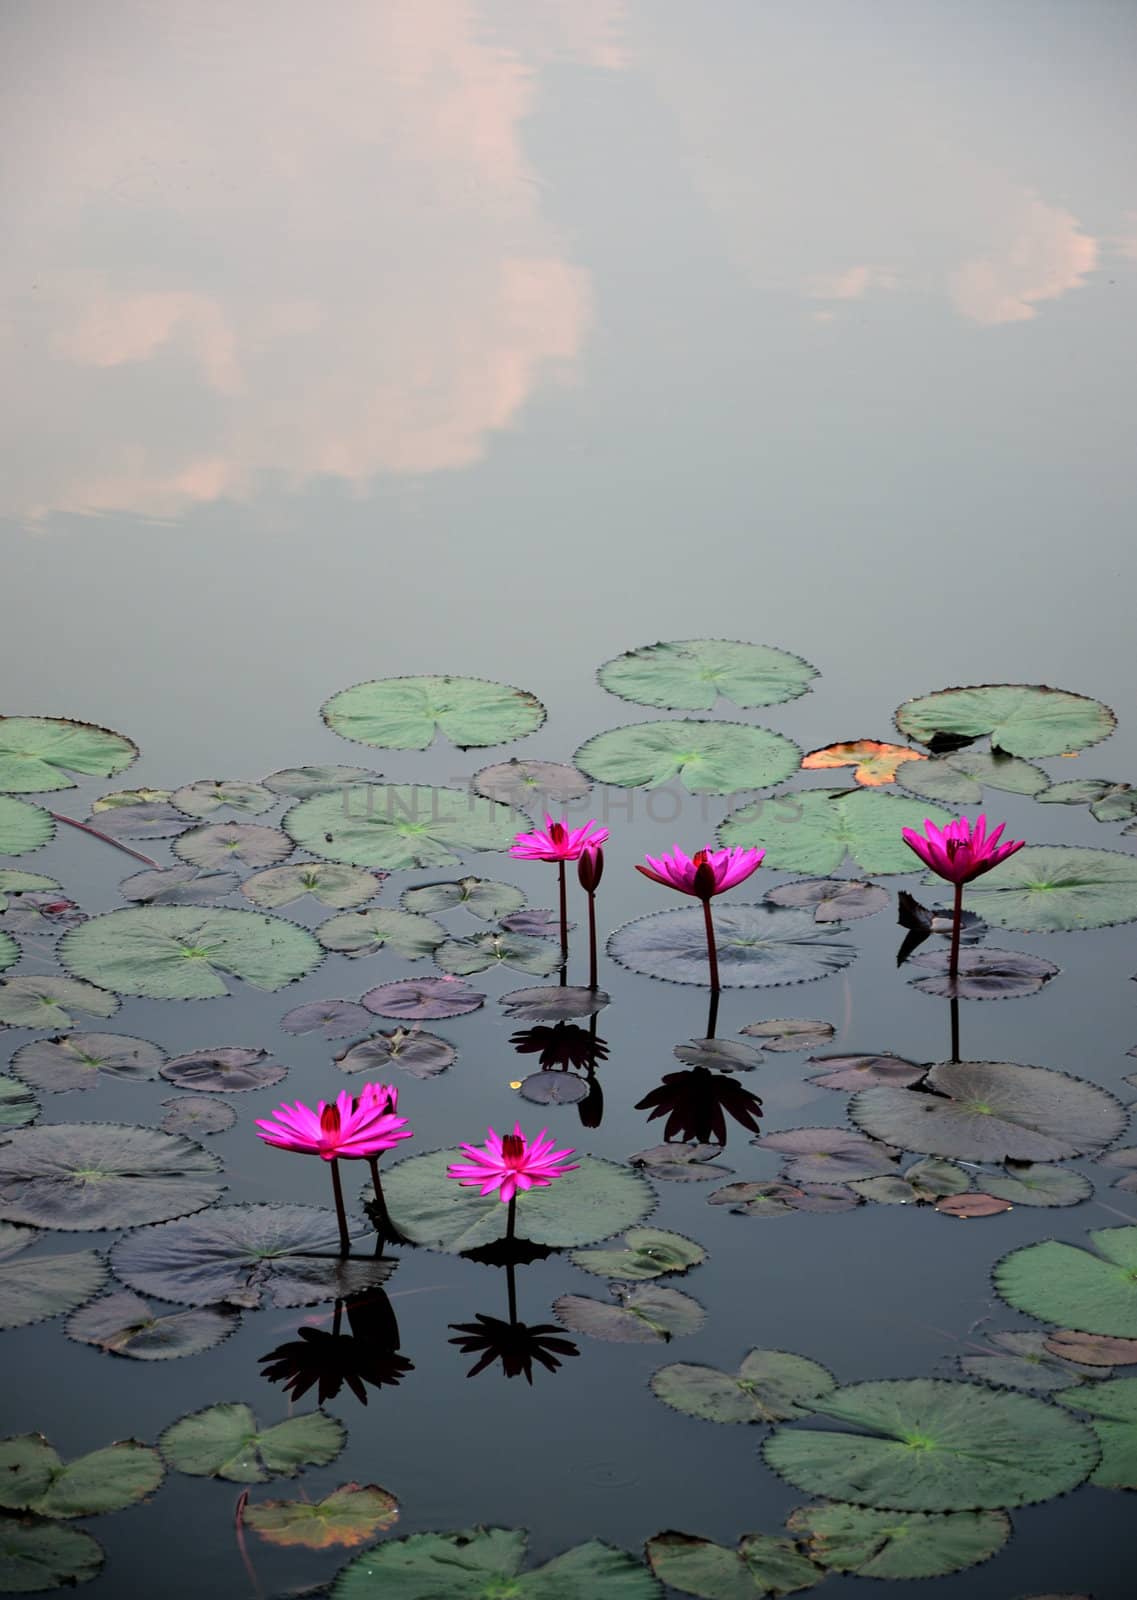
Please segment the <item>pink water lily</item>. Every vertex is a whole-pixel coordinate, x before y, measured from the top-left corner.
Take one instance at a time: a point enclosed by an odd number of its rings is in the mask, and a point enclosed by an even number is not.
[[[267,1119],[257,1119],[257,1135],[268,1144],[301,1153],[314,1154],[329,1162],[341,1157],[348,1159],[365,1159],[384,1151],[413,1136],[407,1120],[394,1115],[392,1096],[397,1104],[397,1092],[385,1086],[367,1084],[358,1099],[344,1089],[333,1103],[319,1102],[315,1110],[298,1101],[295,1105],[283,1104]]]
[[[526,834],[519,833],[510,849],[510,855],[517,859],[557,862],[577,860],[585,849],[596,848],[609,838],[609,829],[600,827],[594,818],[577,828],[569,828],[566,818],[556,822],[549,813],[545,813],[545,829]]]
[[[470,1158],[470,1163],[452,1163],[447,1170],[447,1176],[456,1180],[463,1186],[478,1186],[483,1197],[497,1191],[501,1202],[511,1202],[518,1192],[550,1185],[552,1181],[577,1168],[578,1164],[564,1160],[577,1152],[570,1148],[558,1150],[544,1128],[532,1141],[527,1141],[518,1122],[513,1132],[499,1137],[490,1126],[485,1146],[462,1145],[462,1149]]]
[[[654,881],[705,901],[735,886],[749,877],[761,865],[765,852],[762,848],[729,847],[713,851],[708,845],[689,857],[675,844],[671,853],[658,858],[646,857],[647,866],[637,864],[636,870]]]
[[[923,835],[908,827],[902,829],[902,835],[907,845],[938,875],[955,884],[963,884],[987,872],[1024,846],[1025,841],[999,842],[1006,824],[999,824],[989,836],[986,832],[986,817],[981,813],[973,827],[964,816],[954,820],[941,830],[929,819],[925,819]]]

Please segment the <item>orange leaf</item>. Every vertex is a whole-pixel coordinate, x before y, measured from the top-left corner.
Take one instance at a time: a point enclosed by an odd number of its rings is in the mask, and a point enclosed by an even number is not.
[[[879,786],[892,782],[900,765],[907,761],[928,759],[926,755],[909,747],[863,739],[831,745],[811,752],[804,757],[801,764],[803,769],[828,769],[852,765],[856,767],[854,776],[857,783],[869,786]]]

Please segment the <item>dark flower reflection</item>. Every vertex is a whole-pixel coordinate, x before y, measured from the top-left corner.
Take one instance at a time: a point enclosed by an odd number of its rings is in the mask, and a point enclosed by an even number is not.
[[[760,1133],[761,1100],[730,1074],[711,1071],[703,1066],[665,1074],[661,1084],[636,1104],[636,1109],[650,1109],[649,1122],[665,1115],[664,1140],[727,1143],[727,1115],[752,1133]]]
[[[595,1035],[594,1031],[570,1022],[558,1022],[550,1026],[541,1024],[514,1033],[509,1040],[519,1054],[538,1054],[540,1067],[546,1070],[557,1067],[590,1071],[598,1061],[606,1061],[609,1053],[607,1042]]]
[[[474,1377],[499,1362],[506,1378],[523,1377],[532,1386],[534,1362],[538,1363],[551,1373],[558,1371],[564,1359],[579,1356],[579,1348],[557,1324],[524,1324],[517,1317],[516,1271],[518,1267],[549,1255],[548,1248],[510,1237],[469,1253],[470,1258],[505,1268],[509,1315],[504,1319],[478,1313],[470,1324],[449,1324],[456,1336],[448,1342],[459,1347],[464,1354],[476,1354],[479,1358],[466,1374],[468,1378]]]
[[[367,1387],[397,1386],[405,1375],[414,1369],[414,1363],[399,1353],[400,1330],[388,1296],[380,1290],[336,1302],[331,1329],[302,1325],[296,1338],[261,1356],[263,1378],[281,1384],[294,1402],[315,1386],[319,1404],[336,1397],[345,1383],[363,1406],[368,1404]],[[344,1332],[342,1325],[345,1310],[350,1332]]]

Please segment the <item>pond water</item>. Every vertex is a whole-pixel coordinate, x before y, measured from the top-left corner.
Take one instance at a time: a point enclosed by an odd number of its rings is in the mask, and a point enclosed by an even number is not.
[[[952,685],[1048,684],[1115,708],[1116,731],[1023,746],[1050,782],[1135,780],[1131,430],[1137,233],[1132,187],[1134,12],[1114,5],[683,4],[668,0],[403,0],[317,10],[301,3],[166,8],[109,0],[78,28],[74,6],[40,0],[3,11],[9,246],[0,334],[15,383],[3,422],[3,715],[89,721],[127,736],[141,752],[123,771],[25,799],[82,820],[102,794],[343,763],[430,794],[507,759],[567,762],[597,733],[660,719],[769,728],[799,748],[772,778],[628,787],[606,770],[570,815],[611,829],[597,903],[601,934],[683,903],[631,870],[644,854],[708,843],[728,814],[778,790],[853,788],[852,768],[788,775],[802,753],[847,740],[898,740],[894,708]],[[650,1181],[651,1225],[697,1241],[706,1261],[659,1284],[697,1300],[702,1324],[667,1343],[618,1343],[563,1329],[580,1353],[524,1382],[457,1349],[450,1325],[508,1316],[507,1272],[450,1252],[397,1246],[386,1289],[409,1370],[359,1402],[345,1385],[324,1407],[348,1433],[334,1461],[249,1487],[249,1504],[377,1484],[398,1500],[398,1520],[367,1542],[484,1526],[527,1529],[532,1565],[595,1538],[634,1554],[667,1529],[730,1547],[823,1500],[763,1463],[768,1427],[715,1424],[660,1403],[651,1376],[678,1361],[733,1372],[749,1349],[795,1352],[846,1383],[955,1378],[992,1332],[1062,1326],[1012,1309],[993,1289],[994,1264],[1022,1247],[1137,1224],[1137,1199],[1092,1136],[1067,1126],[1093,1195],[1063,1208],[1027,1204],[967,1223],[919,1204],[750,1217],[706,1200],[726,1183],[776,1181],[788,1160],[728,1117],[723,1175]],[[707,985],[661,981],[601,955],[602,1104],[532,1105],[512,1086],[537,1070],[499,996],[555,979],[507,966],[469,976],[484,1006],[425,1026],[457,1048],[455,1064],[429,1079],[391,1069],[419,1156],[513,1124],[619,1165],[664,1137],[639,1102],[681,1065],[672,1049],[707,1035]],[[6,1331],[5,1436],[42,1431],[66,1460],[126,1438],[152,1445],[180,1416],[243,1401],[266,1427],[313,1408],[262,1376],[263,1355],[334,1318],[327,1300],[246,1311],[225,1341],[176,1361],[129,1360],[67,1337],[68,1314]],[[221,1203],[331,1205],[326,1165],[261,1145],[252,1126],[285,1098],[313,1103],[355,1083],[332,1059],[356,1039],[398,1025],[382,1015],[335,1042],[280,1027],[294,1007],[440,971],[425,955],[333,953],[289,986],[182,1002],[128,994],[110,1018],[76,1017],[74,1027],[153,1041],[169,1057],[230,1045],[267,1051],[288,1077],[225,1099],[237,1121],[199,1141],[224,1163]],[[911,986],[928,969],[898,960],[897,890],[943,905],[951,889],[847,858],[836,872],[881,884],[889,904],[833,932],[856,956],[812,982],[724,989],[713,1030],[725,1042],[764,1018],[818,1019],[833,1036],[728,1079],[763,1099],[762,1132],[850,1127],[848,1095],[810,1083],[813,1054],[893,1054],[923,1066],[952,1056],[950,1003]],[[1133,890],[1096,885],[1077,914],[1091,925],[1046,932],[1020,910],[984,938],[1062,969],[1029,996],[958,1006],[959,1056],[1051,1068],[1132,1100]],[[234,1527],[240,1483],[170,1470],[151,1500],[79,1522],[106,1550],[90,1595],[285,1594],[328,1584],[360,1547],[286,1547]],[[1005,1499],[1014,1532],[991,1560],[950,1576],[892,1584],[951,1597],[1129,1596],[1124,1490],[1085,1483]],[[354,683],[436,673],[520,686],[548,710],[544,724],[518,741],[349,744],[319,712]],[[599,666],[656,640],[754,640],[813,663],[806,693],[672,710],[606,689]],[[987,786],[982,805],[1016,840],[1134,856],[1123,790],[1105,814]],[[60,824],[53,841],[0,867],[49,875],[88,916],[127,907],[118,885],[143,867],[110,845]],[[39,1123],[160,1124],[184,1086],[100,1076],[94,1089],[39,1095]],[[393,870],[370,907],[395,909],[404,890],[470,875],[516,885],[533,908],[557,907],[555,868],[464,848],[458,865]],[[767,807],[750,826],[768,864],[715,906],[722,918],[784,884],[822,875],[783,813]],[[561,1295],[613,1299],[608,1283],[557,1251],[514,1272],[518,1317],[548,1325]],[[61,975],[53,916],[32,932],[24,909],[8,981]],[[119,1234],[45,1229],[27,1260],[111,1247]],[[587,981],[584,896],[571,878],[571,983]],[[4,1057],[74,1029],[4,1027]],[[336,914],[310,897],[269,913],[308,928]],[[457,940],[494,928],[461,908],[432,913]],[[870,1591],[871,1579],[829,1573],[833,1600]],[[279,809],[200,818],[279,827]],[[177,840],[128,837],[166,867]],[[355,1212],[365,1163],[346,1170]]]

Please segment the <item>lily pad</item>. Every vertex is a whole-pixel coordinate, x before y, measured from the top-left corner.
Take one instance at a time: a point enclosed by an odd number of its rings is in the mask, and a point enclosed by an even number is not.
[[[94,1538],[84,1531],[33,1517],[0,1517],[0,1593],[28,1593],[73,1586],[92,1580],[101,1570],[105,1558],[102,1548]]]
[[[902,1148],[977,1162],[1012,1160],[1032,1162],[1060,1161],[1110,1144],[1125,1127],[1126,1111],[1112,1095],[1095,1085],[1056,1070],[1004,1062],[954,1062],[932,1066],[921,1089],[882,1085],[861,1090],[850,1103],[850,1119],[867,1134]]]
[[[295,1415],[272,1427],[261,1429],[251,1408],[243,1403],[216,1404],[178,1420],[159,1437],[159,1449],[170,1466],[188,1475],[219,1478],[238,1483],[260,1483],[277,1476],[295,1477],[304,1466],[326,1466],[340,1454],[348,1435],[341,1422],[319,1411]]]
[[[675,1057],[685,1064],[694,1067],[703,1067],[713,1071],[740,1072],[753,1070],[761,1065],[763,1060],[762,1050],[739,1042],[714,1038],[707,1038],[676,1045],[673,1050]]]
[[[778,1018],[765,1020],[746,1025],[738,1031],[748,1036],[762,1039],[762,1050],[774,1052],[789,1052],[815,1048],[828,1042],[834,1035],[833,1025],[822,1020]]]
[[[225,872],[203,872],[185,863],[166,869],[147,869],[121,881],[119,887],[122,897],[133,902],[152,905],[211,905],[236,891],[239,881],[237,874]]]
[[[509,1595],[510,1600],[660,1600],[660,1587],[643,1564],[628,1553],[594,1540],[559,1555],[540,1567],[522,1572],[528,1538],[524,1531],[479,1527],[453,1533],[420,1533],[401,1540],[386,1540],[362,1553],[339,1572],[329,1592],[333,1600],[442,1600],[496,1600]]]
[[[804,1198],[805,1189],[781,1180],[765,1182],[736,1182],[714,1191],[707,1196],[707,1204],[729,1206],[735,1214],[767,1218],[788,1216],[798,1209],[796,1202]]]
[[[128,839],[140,840],[176,838],[193,827],[193,821],[167,801],[144,801],[133,805],[124,805],[92,814],[92,823],[97,825],[100,831],[117,840]]]
[[[783,735],[751,725],[716,721],[687,720],[638,723],[609,730],[586,741],[573,756],[576,763],[594,781],[627,788],[657,787],[676,779],[690,793],[726,794],[767,787],[785,779],[799,767],[800,748]]]
[[[197,1354],[216,1345],[231,1334],[239,1324],[239,1313],[222,1308],[178,1310],[159,1315],[140,1297],[129,1291],[120,1290],[94,1301],[71,1317],[66,1328],[67,1335],[77,1342],[89,1344],[115,1355],[144,1361],[167,1360]]]
[[[315,1304],[376,1288],[392,1273],[393,1262],[370,1255],[371,1234],[364,1234],[356,1246],[368,1253],[341,1258],[335,1212],[312,1206],[259,1204],[221,1206],[202,1216],[134,1232],[119,1241],[112,1252],[115,1276],[139,1293],[193,1306],[221,1304],[251,1309],[266,1303],[281,1307]]]
[[[61,887],[55,879],[39,874],[25,872],[17,869],[0,868],[0,911],[7,910],[9,903],[9,896],[15,897],[18,904],[20,896],[28,892],[41,891],[58,891]]]
[[[767,1135],[752,1142],[764,1150],[771,1150],[790,1157],[785,1167],[785,1176],[792,1183],[836,1183],[894,1172],[898,1152],[887,1145],[841,1128],[820,1127],[795,1129]]]
[[[156,1450],[132,1440],[120,1441],[65,1463],[41,1434],[29,1434],[0,1440],[0,1505],[9,1510],[23,1510],[53,1519],[79,1517],[120,1510],[149,1496],[161,1482],[165,1472]]]
[[[354,957],[370,955],[384,948],[408,960],[420,959],[438,950],[447,939],[446,929],[430,918],[390,908],[377,908],[370,910],[346,911],[321,923],[314,933],[324,949]]]
[[[172,907],[144,907],[111,912],[95,918],[64,935],[59,948],[60,960],[75,976],[123,993],[161,999],[203,999],[229,994],[227,979],[240,979],[258,989],[275,991],[309,974],[323,957],[319,945],[309,932],[286,921],[250,911]]]
[[[11,716],[0,718],[0,791],[8,793],[46,792],[75,787],[69,773],[108,777],[124,769],[139,756],[138,747],[125,736],[89,723],[67,719]]]
[[[280,862],[291,853],[294,846],[292,840],[279,829],[263,825],[243,823],[207,824],[184,833],[173,846],[173,851],[183,862],[208,870],[225,870],[235,861],[249,867],[266,868]]]
[[[241,886],[241,893],[255,905],[268,909],[275,909],[311,895],[322,904],[336,909],[349,909],[364,904],[379,892],[383,876],[363,869],[327,862],[305,862],[294,865],[268,868],[251,876]]]
[[[607,691],[633,703],[667,709],[712,709],[720,696],[744,709],[786,702],[807,692],[818,670],[798,656],[771,646],[719,639],[694,639],[646,645],[610,660],[598,669],[598,681]]]
[[[1121,852],[1078,847],[1027,846],[966,888],[967,904],[989,923],[1022,932],[1054,932],[1110,926],[1137,920],[1137,857]]]
[[[169,801],[172,797],[172,790],[142,786],[136,789],[108,792],[93,799],[91,803],[91,811],[93,815],[108,811],[144,804]]]
[[[162,1120],[161,1126],[164,1131],[195,1137],[226,1131],[235,1124],[237,1117],[236,1109],[226,1101],[217,1100],[208,1095],[185,1094],[161,1102],[170,1108]]]
[[[0,980],[0,1023],[15,1027],[37,1029],[63,1029],[73,1025],[73,1011],[106,1019],[114,1014],[121,1004],[117,996],[91,984],[66,978],[18,976]]]
[[[457,1059],[457,1050],[445,1039],[417,1028],[405,1029],[400,1027],[388,1032],[382,1032],[358,1043],[336,1056],[335,1061],[345,1073],[365,1072],[381,1074],[391,1067],[397,1067],[420,1079],[432,1077],[446,1070]]]
[[[1092,1367],[1079,1366],[1056,1357],[1046,1349],[1046,1333],[1036,1330],[998,1330],[987,1334],[988,1342],[995,1347],[990,1353],[968,1354],[959,1358],[960,1369],[966,1376],[1000,1387],[1047,1393],[1070,1387],[1080,1382],[1085,1375],[1097,1375]]]
[[[637,1152],[628,1158],[631,1166],[648,1170],[654,1179],[673,1181],[708,1181],[733,1170],[718,1163],[714,1158],[722,1154],[722,1145],[715,1143],[669,1141]]]
[[[765,898],[772,905],[810,907],[817,922],[850,921],[874,914],[889,904],[889,893],[881,887],[852,879],[814,878],[777,886],[769,891]]]
[[[1026,795],[1037,795],[1048,788],[1049,779],[1042,769],[1018,758],[993,751],[966,749],[949,755],[933,757],[917,765],[906,766],[897,774],[901,787],[917,795],[956,808],[979,806],[982,802],[984,787]]]
[[[984,1191],[974,1191],[940,1199],[935,1204],[934,1209],[937,1213],[951,1216],[961,1220],[970,1220],[996,1215],[1011,1209],[1011,1202]]]
[[[1137,1489],[1137,1378],[1128,1377],[1099,1382],[1056,1396],[1058,1403],[1087,1414],[1101,1445],[1101,1461],[1089,1480],[1100,1487],[1120,1489]]]
[[[1137,1338],[1137,1225],[1091,1231],[1088,1235],[1091,1251],[1051,1239],[1016,1250],[997,1263],[993,1273],[996,1290],[1015,1309],[1073,1331],[1125,1339]]]
[[[1031,1396],[953,1380],[917,1379],[857,1383],[831,1392],[813,1405],[818,1420],[829,1419],[864,1431],[831,1431],[819,1426],[777,1430],[763,1443],[764,1460],[774,1471],[807,1493],[882,1509],[945,1511],[1006,1508],[1050,1499],[1081,1484],[1097,1466],[1099,1451],[1091,1430]]]
[[[302,1035],[318,1031],[329,1041],[350,1037],[373,1026],[372,1013],[358,1003],[340,999],[307,1002],[288,1011],[280,1022],[281,1030],[292,1035]]]
[[[108,1275],[103,1257],[94,1250],[38,1256],[30,1260],[11,1260],[39,1237],[35,1230],[0,1222],[0,1329],[27,1326],[75,1309],[102,1288]]]
[[[846,966],[856,957],[856,947],[833,937],[840,925],[830,931],[817,925],[809,912],[765,904],[743,905],[729,903],[712,908],[721,984],[725,988],[771,986],[817,981]],[[707,984],[709,971],[703,909],[684,908],[657,912],[623,925],[608,938],[608,955],[630,970],[676,983]]]
[[[826,1368],[800,1355],[778,1350],[754,1349],[745,1357],[737,1373],[728,1373],[703,1365],[681,1363],[660,1368],[651,1376],[652,1393],[674,1409],[714,1423],[770,1424],[810,1415],[818,1398],[834,1390],[836,1381]]]
[[[706,1251],[700,1245],[680,1234],[647,1227],[628,1228],[621,1245],[599,1250],[577,1250],[570,1255],[573,1264],[595,1275],[627,1282],[650,1280],[661,1276],[686,1272],[706,1260]]]
[[[718,830],[723,845],[762,846],[765,850],[764,867],[832,876],[848,856],[867,875],[905,874],[917,870],[917,859],[901,837],[904,826],[922,830],[926,817],[943,826],[950,820],[949,814],[907,797],[868,790],[810,789],[784,792],[754,802],[729,815]]]
[[[18,962],[21,955],[20,945],[6,932],[0,930],[0,972],[4,971]]]
[[[494,921],[524,906],[526,897],[522,891],[513,885],[470,876],[459,880],[415,887],[404,891],[401,902],[406,911],[420,914],[443,912],[459,907],[486,921]]]
[[[439,945],[434,954],[435,964],[445,972],[465,976],[502,966],[540,976],[548,976],[561,966],[561,951],[545,938],[538,938],[516,933],[489,931],[458,940],[451,939]]]
[[[1137,814],[1137,791],[1128,783],[1105,780],[1076,780],[1054,784],[1037,798],[1043,803],[1088,804],[1095,820],[1102,822],[1127,821]]]
[[[929,969],[931,975],[912,980],[911,986],[923,993],[942,997],[971,1000],[985,1000],[1023,997],[1040,991],[1060,970],[1057,965],[1040,957],[1019,952],[983,947],[959,950],[957,977],[949,976],[950,951],[936,950],[921,953],[913,958],[913,966]]]
[[[218,1046],[172,1058],[161,1067],[160,1073],[165,1080],[181,1088],[210,1092],[239,1092],[266,1087],[279,1082],[286,1076],[287,1068],[272,1060],[268,1052],[262,1049],[233,1046]]]
[[[509,1019],[517,1020],[553,1022],[594,1015],[610,1004],[610,997],[605,991],[581,986],[566,985],[562,986],[541,986],[512,991],[500,997],[500,1003]]]
[[[153,1080],[166,1057],[161,1048],[147,1040],[115,1034],[91,1033],[74,1033],[50,1039],[35,1040],[22,1046],[12,1059],[12,1073],[34,1088],[52,1093],[93,1088],[101,1078],[147,1081]]]
[[[216,1180],[222,1163],[194,1141],[147,1127],[109,1123],[60,1123],[23,1130],[0,1143],[0,1218],[42,1227],[84,1231],[129,1227],[185,1216],[215,1203],[225,1186]]]
[[[379,1486],[348,1483],[316,1502],[305,1500],[265,1501],[247,1504],[242,1521],[268,1542],[281,1547],[300,1547],[313,1550],[357,1546],[394,1525],[398,1515],[398,1501]]]
[[[926,1204],[967,1192],[972,1187],[969,1173],[954,1163],[937,1157],[928,1157],[911,1165],[903,1172],[852,1181],[851,1187],[867,1201],[886,1204]]]
[[[798,1508],[787,1520],[787,1529],[804,1543],[809,1556],[823,1569],[888,1580],[914,1580],[937,1577],[972,1567],[993,1557],[1010,1538],[1011,1520],[1001,1511],[912,1512],[901,1514],[842,1504]]]
[[[547,715],[540,701],[527,691],[482,679],[442,676],[388,678],[361,683],[335,694],[320,710],[324,721],[332,730],[353,741],[381,748],[426,750],[439,733],[461,748],[483,747],[511,742],[538,730]]]
[[[1137,1363],[1137,1340],[1081,1333],[1064,1329],[1045,1336],[1045,1346],[1048,1352],[1066,1361],[1083,1365],[1092,1370]]]
[[[361,782],[376,781],[379,775],[360,768],[337,765],[313,765],[279,770],[263,779],[263,786],[275,794],[296,798],[306,798],[315,794],[329,793]]]
[[[767,1596],[779,1596],[809,1588],[819,1582],[824,1573],[801,1553],[794,1541],[762,1535],[743,1535],[738,1551],[670,1529],[650,1539],[644,1549],[651,1569],[660,1580],[683,1593],[696,1595],[701,1600],[761,1600]]]
[[[925,755],[908,747],[866,739],[837,743],[812,751],[802,758],[802,770],[829,770],[851,766],[855,768],[853,776],[856,783],[868,787],[878,787],[895,781],[901,768],[908,763],[927,760]]]
[[[1016,1205],[1063,1207],[1076,1204],[1092,1195],[1093,1185],[1084,1175],[1076,1171],[1051,1165],[1028,1162],[1009,1167],[997,1175],[985,1175],[982,1181],[986,1190],[993,1195]]]
[[[829,1089],[855,1092],[867,1086],[885,1084],[904,1087],[920,1082],[928,1068],[892,1055],[838,1055],[810,1057],[807,1065],[824,1067],[824,1071],[811,1075],[808,1081]]]
[[[545,808],[586,798],[593,788],[590,781],[574,767],[566,764],[537,760],[513,759],[483,768],[470,781],[475,792],[487,798],[526,810],[539,806]]]
[[[0,1073],[0,1130],[16,1129],[27,1126],[35,1121],[40,1113],[40,1106],[34,1094],[25,1084]]]
[[[205,817],[223,808],[253,815],[262,814],[278,803],[278,797],[273,791],[260,784],[244,780],[217,780],[201,779],[180,788],[171,795],[172,803],[181,810],[194,817]]]
[[[507,851],[518,833],[530,827],[530,819],[513,808],[473,797],[465,791],[441,787],[366,785],[304,799],[285,814],[281,825],[295,843],[323,859],[388,870],[453,866],[460,860],[459,852]]]
[[[527,1102],[538,1105],[561,1105],[578,1104],[587,1098],[590,1092],[590,1086],[587,1080],[567,1071],[561,1070],[543,1069],[521,1080],[518,1092]]]
[[[992,749],[1028,760],[1080,751],[1105,739],[1117,724],[1111,709],[1088,697],[1042,685],[1001,684],[950,688],[905,702],[895,713],[898,730],[937,753],[967,744],[989,735]]]
[[[379,985],[364,994],[361,1002],[368,1011],[386,1017],[414,1020],[432,1020],[460,1016],[479,1009],[487,996],[474,990],[459,978],[447,976],[437,978],[403,979]]]
[[[533,1243],[558,1248],[578,1247],[606,1239],[642,1222],[655,1206],[654,1192],[644,1178],[629,1168],[589,1156],[581,1156],[578,1167],[548,1187],[534,1189],[520,1196],[517,1208],[517,1235]],[[398,1232],[412,1243],[456,1254],[495,1242],[505,1236],[508,1208],[492,1194],[485,1197],[446,1178],[446,1169],[453,1161],[463,1159],[460,1151],[443,1150],[404,1159],[384,1173],[384,1192],[391,1219]]]
[[[37,805],[0,795],[0,855],[19,856],[39,848],[54,836],[55,824],[50,812]]]
[[[696,1300],[680,1291],[654,1284],[617,1284],[612,1285],[615,1302],[604,1302],[591,1297],[569,1294],[558,1297],[553,1303],[553,1312],[561,1323],[572,1331],[607,1341],[622,1343],[661,1343],[698,1332],[706,1320],[705,1310]]]

